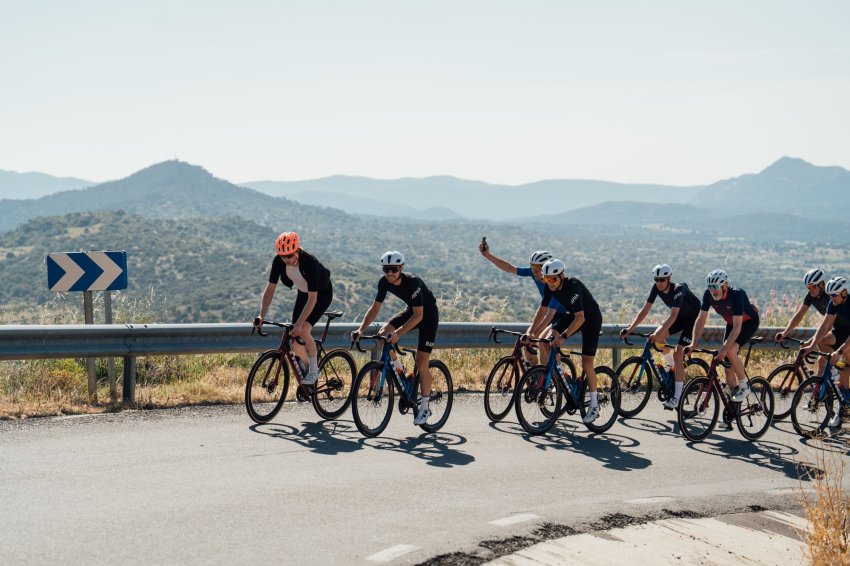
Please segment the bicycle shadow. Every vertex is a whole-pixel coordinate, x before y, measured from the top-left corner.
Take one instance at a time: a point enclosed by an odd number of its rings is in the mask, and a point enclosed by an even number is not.
[[[840,429],[828,429],[828,433],[815,438],[798,437],[800,443],[806,447],[815,450],[822,450],[826,452],[835,453],[843,456],[850,453],[850,432]]]
[[[450,468],[468,465],[475,461],[475,457],[465,452],[450,447],[466,444],[467,439],[460,435],[452,433],[438,432],[436,433],[424,433],[416,437],[409,437],[402,440],[400,439],[381,437],[360,439],[358,443],[363,447],[368,446],[374,449],[401,453],[413,456],[424,461],[428,465],[441,468]]]
[[[742,438],[724,437],[713,433],[709,438],[702,442],[686,442],[686,446],[691,449],[708,455],[719,456],[729,460],[736,460],[757,465],[776,472],[780,472],[793,479],[808,479],[807,475],[811,468],[808,464],[802,463],[790,458],[800,454],[799,450],[791,446],[772,441],[750,441]],[[801,472],[801,466],[806,468],[806,473]]]
[[[294,426],[277,423],[255,424],[249,427],[252,432],[279,439],[286,440],[309,449],[316,453],[326,455],[335,455],[343,453],[350,453],[363,448],[357,440],[345,438],[347,433],[356,433],[356,427],[352,421],[336,421],[308,422],[302,422],[303,429],[299,430]]]
[[[584,455],[601,462],[604,468],[622,471],[645,469],[652,465],[652,461],[628,449],[637,447],[641,443],[636,439],[625,435],[607,432],[600,434],[593,433],[573,422],[561,420],[545,435],[534,436],[525,434],[523,438],[542,450],[566,450]]]
[[[659,435],[680,438],[681,436],[678,430],[678,424],[675,420],[673,426],[661,422],[655,421],[640,417],[628,417],[630,418],[618,417],[618,424],[636,431],[658,434]]]

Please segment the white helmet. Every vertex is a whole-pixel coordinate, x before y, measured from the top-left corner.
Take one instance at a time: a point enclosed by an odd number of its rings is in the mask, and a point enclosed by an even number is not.
[[[396,251],[387,251],[381,258],[381,265],[403,265],[405,262],[404,256],[400,252]]]
[[[834,295],[846,290],[850,291],[850,286],[846,278],[837,276],[829,280],[826,284],[825,290],[828,295]]]
[[[532,254],[529,261],[531,265],[542,265],[551,259],[552,259],[552,254],[547,251],[539,250]]]
[[[543,264],[542,271],[542,277],[552,276],[564,273],[565,269],[565,265],[564,262],[558,259],[551,259]]]
[[[823,270],[818,268],[815,268],[810,270],[805,274],[804,279],[804,284],[807,286],[811,285],[815,285],[824,281],[825,277]]]
[[[665,264],[660,264],[653,267],[652,274],[654,278],[670,277],[672,274],[672,269],[669,265]]]
[[[722,269],[717,269],[707,274],[706,279],[706,285],[721,285],[724,283],[728,283],[729,279],[728,274]]]

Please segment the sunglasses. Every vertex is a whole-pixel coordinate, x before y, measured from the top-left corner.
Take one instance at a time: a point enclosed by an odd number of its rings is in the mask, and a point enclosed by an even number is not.
[[[830,299],[833,299],[841,296],[840,292],[835,294],[831,294],[829,295]]]
[[[713,291],[718,291],[722,290],[722,284],[710,284],[708,285],[707,286],[708,290]]]
[[[386,265],[382,267],[384,273],[394,273],[399,272],[401,268],[398,266],[390,266]]]
[[[557,275],[553,276],[547,276],[543,277],[543,281],[547,283],[555,283],[559,281],[559,277]]]
[[[669,279],[665,277],[661,277],[659,278],[654,278],[654,280],[656,283],[659,282],[664,282],[668,280]]]
[[[293,254],[287,254],[281,255],[282,259],[287,260],[285,259],[290,259],[296,256],[296,253],[291,253]]]

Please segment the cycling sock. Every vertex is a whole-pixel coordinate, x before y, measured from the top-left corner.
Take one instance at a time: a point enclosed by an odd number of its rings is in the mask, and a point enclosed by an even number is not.
[[[683,388],[683,382],[675,382],[674,385],[674,397],[675,399],[679,399],[681,395]]]
[[[593,407],[597,407],[598,405],[598,391],[593,391],[591,392],[590,393],[590,406]]]
[[[420,410],[424,410],[428,408],[429,404],[430,397],[430,393],[427,395],[423,395],[421,396],[419,404]]]
[[[317,356],[311,356],[313,357],[308,357],[309,367],[311,372],[318,372]]]

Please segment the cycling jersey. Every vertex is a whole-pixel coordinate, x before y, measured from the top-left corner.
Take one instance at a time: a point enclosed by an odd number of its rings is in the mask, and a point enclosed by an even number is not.
[[[817,297],[813,297],[809,291],[806,295],[802,303],[807,306],[813,306],[822,315],[826,315],[827,305],[831,302],[828,295],[822,289],[820,295]]]
[[[544,294],[546,286],[543,282],[536,279],[533,275],[532,269],[530,268],[516,267],[516,275],[522,277],[530,277],[537,287],[537,288],[542,298]],[[559,314],[564,314],[567,310],[562,304],[553,298],[549,304],[549,308],[553,309]]]
[[[326,268],[312,255],[302,249],[298,251],[299,257],[298,270],[306,282],[308,292],[317,292],[325,290],[330,287],[330,271]],[[280,255],[276,255],[273,262],[269,278],[270,283],[275,284],[279,281],[289,288],[293,287],[294,281],[286,274],[286,265]]]
[[[685,283],[673,283],[671,282],[666,293],[659,291],[657,285],[653,285],[646,302],[653,304],[657,296],[660,297],[663,303],[670,308],[679,308],[679,318],[691,319],[696,318],[700,309],[700,303],[698,299]]]
[[[433,295],[422,280],[415,273],[403,273],[401,275],[401,281],[399,285],[392,285],[385,277],[381,277],[378,283],[378,289],[375,301],[381,303],[386,299],[387,292],[391,293],[404,301],[408,308],[419,307],[424,307],[426,311],[430,308],[436,309],[436,302]]]
[[[742,316],[744,322],[749,320],[758,318],[758,311],[755,306],[751,304],[745,291],[736,287],[729,287],[726,294],[725,298],[717,301],[713,299],[709,290],[705,291],[700,309],[707,312],[710,306],[729,324],[733,324],[733,316]]]
[[[565,307],[568,312],[575,313],[585,311],[585,319],[597,318],[601,319],[601,312],[597,303],[584,284],[578,279],[571,277],[565,277],[560,288],[553,291],[546,285],[541,306],[549,307],[553,299],[558,300]]]
[[[833,322],[833,329],[840,329],[850,327],[850,296],[847,296],[842,304],[837,306],[830,300],[827,305],[826,311],[826,315],[835,315],[835,318]]]

